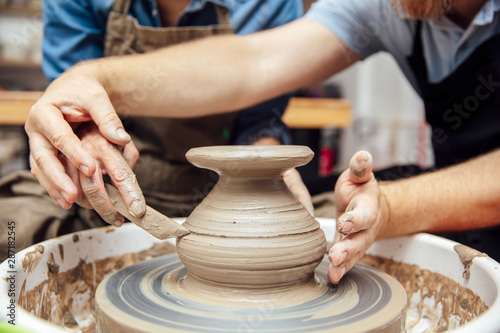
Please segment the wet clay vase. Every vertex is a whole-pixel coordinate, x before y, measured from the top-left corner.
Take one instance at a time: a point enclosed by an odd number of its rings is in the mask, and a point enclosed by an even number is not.
[[[183,225],[192,233],[177,240],[177,249],[179,257],[187,269],[186,283],[199,289],[207,287],[226,288],[233,290],[287,290],[308,282],[314,277],[314,270],[323,259],[326,249],[326,240],[318,222],[308,212],[289,189],[283,179],[283,174],[289,169],[306,164],[312,159],[313,153],[308,147],[298,146],[215,146],[209,147],[193,148],[187,152],[186,157],[195,166],[216,171],[219,175],[219,181],[208,195],[195,209]]]

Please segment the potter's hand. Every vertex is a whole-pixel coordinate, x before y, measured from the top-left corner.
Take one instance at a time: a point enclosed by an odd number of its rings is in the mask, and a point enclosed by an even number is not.
[[[146,210],[144,197],[132,170],[139,156],[138,151],[132,141],[130,142],[121,149],[104,138],[95,124],[90,122],[83,125],[77,130],[77,135],[81,139],[83,146],[97,161],[97,172],[92,177],[88,177],[66,161],[65,165],[67,173],[72,179],[74,183],[79,190],[79,198],[76,202],[85,208],[94,208],[101,216],[105,221],[116,226],[120,226],[123,222],[124,218],[116,211],[105,189],[102,174],[108,174],[113,183],[118,189],[130,210],[131,214],[135,216],[142,216]]]
[[[299,172],[295,168],[288,171],[284,174],[284,179],[286,183],[291,191],[295,196],[304,206],[309,212],[314,217],[314,209],[309,191],[303,182]]]
[[[79,192],[59,159],[60,152],[74,166],[89,178],[93,178],[98,163],[83,146],[81,141],[75,134],[72,127],[79,123],[93,120],[98,126],[105,138],[117,145],[124,146],[130,141],[130,136],[124,131],[123,126],[110,101],[107,93],[100,82],[97,68],[85,65],[78,65],[63,74],[49,86],[43,95],[31,108],[25,125],[25,129],[29,137],[30,151],[30,162],[32,173],[55,201],[60,206],[67,209],[77,200]]]
[[[337,225],[336,242],[329,251],[330,264],[328,274],[329,280],[333,283],[337,283],[345,273],[351,269],[357,261],[363,257],[366,251],[376,238],[380,227],[380,216],[379,205],[380,193],[378,184],[372,172],[373,162],[371,155],[363,150],[353,156],[350,162],[349,168],[342,173],[335,186],[335,202],[337,213]]]

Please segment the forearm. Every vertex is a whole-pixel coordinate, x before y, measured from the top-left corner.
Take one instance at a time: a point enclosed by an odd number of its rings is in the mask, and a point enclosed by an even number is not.
[[[248,80],[247,66],[243,65],[249,61],[246,57],[251,57],[252,52],[244,39],[238,36],[223,36],[161,49],[150,53],[105,58],[89,64],[96,72],[101,83],[106,90],[117,113],[139,116],[160,116],[177,117],[196,116],[235,110],[242,104],[240,100],[244,92],[243,83]],[[237,56],[238,50],[244,50],[245,58]],[[219,45],[225,45],[223,50]],[[205,57],[205,52],[210,54]]]
[[[286,26],[246,36],[236,36],[230,35],[204,39],[191,43],[186,43],[145,54],[109,58],[82,64],[80,69],[96,73],[108,93],[117,112],[123,114],[147,116],[189,117],[238,110],[283,94],[300,87],[322,79],[346,67],[348,63],[344,55],[345,47],[332,33],[320,24],[310,20],[299,20]],[[309,52],[302,52],[305,47]]]
[[[449,168],[399,181],[380,183],[383,228],[377,238],[401,235],[418,232],[437,232],[467,230],[488,227],[500,223],[500,174],[497,169],[500,162],[500,149],[480,157]]]

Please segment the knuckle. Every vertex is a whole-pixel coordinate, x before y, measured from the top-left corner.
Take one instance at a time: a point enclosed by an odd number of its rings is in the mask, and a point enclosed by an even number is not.
[[[44,164],[43,159],[43,155],[39,154],[35,152],[33,152],[32,157],[33,161],[35,165],[34,167],[32,164],[32,169],[35,169],[36,167],[41,168],[43,165]]]
[[[112,223],[115,221],[115,214],[114,210],[110,207],[103,207],[100,213],[100,214],[107,222]]]
[[[103,151],[109,148],[111,145],[108,141],[99,134],[100,135],[94,134],[88,136],[84,139],[85,141],[85,146],[88,147],[96,149],[100,151]]]
[[[132,161],[137,161],[139,157],[139,153],[137,149],[134,147],[128,151],[129,156]]]
[[[99,187],[95,183],[91,182],[84,182],[82,185],[82,190],[89,199],[90,200],[95,199],[99,197],[100,191]]]
[[[110,112],[105,114],[102,120],[103,120],[103,123],[114,123],[119,122],[121,125],[121,123],[116,113],[115,113]]]
[[[113,169],[111,173],[112,177],[119,183],[129,183],[133,182],[133,174],[126,167],[122,166],[118,166]]]
[[[59,132],[55,132],[57,133],[53,133],[51,137],[51,141],[56,148],[60,151],[64,150],[65,139],[63,134]]]

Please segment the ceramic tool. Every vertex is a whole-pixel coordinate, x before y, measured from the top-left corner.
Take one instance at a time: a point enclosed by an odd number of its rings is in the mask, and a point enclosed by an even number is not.
[[[176,238],[184,236],[190,233],[186,228],[150,207],[146,205],[146,212],[143,217],[139,218],[132,215],[117,188],[110,184],[106,184],[106,189],[111,200],[114,206],[118,212],[135,224],[157,238],[160,239]]]

